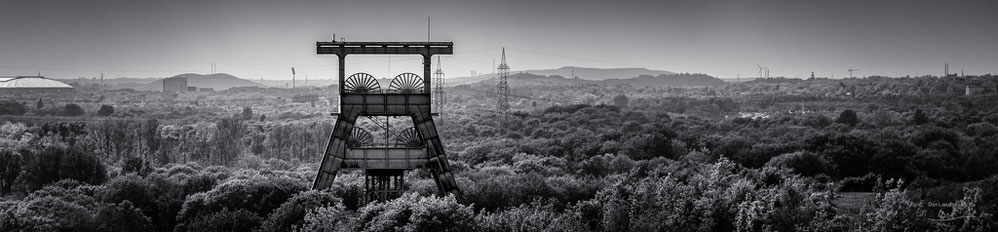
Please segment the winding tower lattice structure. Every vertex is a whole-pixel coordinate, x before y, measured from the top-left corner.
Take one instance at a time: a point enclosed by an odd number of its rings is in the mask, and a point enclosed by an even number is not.
[[[501,62],[497,69],[498,80],[497,89],[497,98],[496,109],[497,121],[501,126],[505,125],[505,124],[508,119],[508,112],[511,107],[509,101],[510,89],[508,83],[508,77],[510,68],[506,63],[505,53],[505,49],[503,47]]]
[[[365,171],[365,197],[367,201],[387,200],[400,196],[405,190],[404,171],[415,169],[429,169],[439,190],[445,194],[449,193],[460,194],[447,160],[446,155],[432,117],[430,78],[424,78],[412,73],[404,73],[395,77],[387,90],[383,90],[377,80],[369,74],[359,73],[345,77],[345,58],[352,54],[375,55],[421,55],[423,59],[423,77],[429,77],[432,55],[453,54],[453,42],[347,42],[335,41],[329,42],[317,42],[317,54],[329,54],[338,56],[339,68],[339,79],[340,111],[337,115],[334,127],[322,156],[320,168],[313,184],[313,189],[323,189],[331,187],[338,171],[342,169],[361,169]],[[364,116],[411,117],[414,127],[396,132],[394,143],[376,144],[371,134],[355,126],[358,118]]]

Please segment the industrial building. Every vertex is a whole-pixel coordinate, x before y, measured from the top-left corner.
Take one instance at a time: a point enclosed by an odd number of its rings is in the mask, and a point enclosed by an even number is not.
[[[188,91],[187,78],[179,77],[172,77],[163,79],[163,92],[184,92]]]
[[[53,93],[74,91],[72,86],[62,82],[46,78],[42,76],[0,76],[0,94],[11,94],[34,93]]]

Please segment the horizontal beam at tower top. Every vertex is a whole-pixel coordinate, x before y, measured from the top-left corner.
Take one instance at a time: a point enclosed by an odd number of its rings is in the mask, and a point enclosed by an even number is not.
[[[438,54],[443,54],[448,55],[453,54],[453,42],[339,42],[335,41],[333,42],[316,42],[317,54],[333,54],[343,56],[351,54],[384,55],[392,54],[393,55],[419,55],[430,56]]]

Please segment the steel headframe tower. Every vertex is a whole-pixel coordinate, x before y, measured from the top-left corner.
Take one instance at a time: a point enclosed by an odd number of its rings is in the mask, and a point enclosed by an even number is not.
[[[430,77],[431,56],[441,54],[453,54],[453,42],[347,42],[335,40],[331,42],[317,42],[317,54],[332,54],[338,56],[339,68],[339,80],[340,110],[333,129],[324,152],[318,173],[313,184],[313,189],[324,189],[332,186],[339,169],[365,169],[366,201],[386,200],[400,196],[405,190],[404,171],[414,169],[429,169],[441,193],[460,194],[446,157],[444,149],[432,118],[430,78],[424,79],[413,73],[403,73],[393,79],[388,90],[383,91],[375,78],[365,73],[358,73],[345,78],[345,58],[351,54],[382,55],[421,55],[423,59],[423,77]],[[360,128],[355,128],[356,120],[362,116],[411,117],[414,127],[394,133],[395,143],[375,144],[371,134]]]
[[[433,99],[433,103],[435,106],[437,111],[441,111],[443,107],[446,103],[446,94],[444,90],[444,77],[445,75],[441,68],[440,56],[438,56],[437,68],[433,74],[433,81],[435,82],[433,92],[434,96]]]
[[[497,91],[497,111],[496,113],[498,118],[497,122],[501,125],[504,125],[506,123],[508,112],[511,107],[509,101],[510,89],[508,83],[508,77],[510,68],[506,63],[505,53],[505,49],[503,47],[501,62],[497,69],[498,78]]]

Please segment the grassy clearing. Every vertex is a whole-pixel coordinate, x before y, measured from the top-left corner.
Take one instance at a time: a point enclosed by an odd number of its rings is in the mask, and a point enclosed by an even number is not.
[[[860,212],[863,207],[867,205],[871,202],[875,200],[876,194],[875,192],[841,192],[838,197],[836,201],[840,213],[849,217],[858,217]]]

